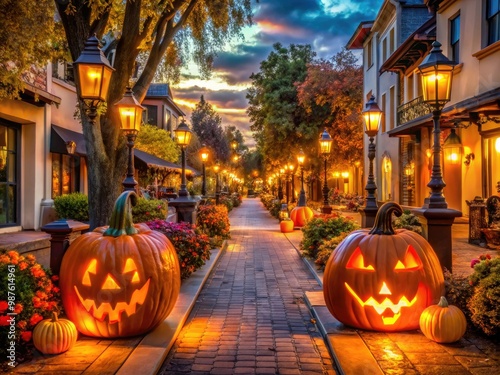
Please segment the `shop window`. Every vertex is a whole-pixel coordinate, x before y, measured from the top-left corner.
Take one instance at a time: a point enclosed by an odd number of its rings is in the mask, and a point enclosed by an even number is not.
[[[451,60],[458,64],[460,55],[460,14],[454,18],[450,20],[450,36],[451,56]]]
[[[487,14],[488,36],[488,45],[492,44],[499,40],[500,40],[500,0],[487,0]]]
[[[19,131],[14,127],[10,127],[6,125],[0,124],[0,226],[9,226],[16,225],[18,221],[18,166],[17,155]]]
[[[77,158],[72,155],[52,153],[52,198],[62,195],[75,192],[79,192],[80,180],[80,166]]]

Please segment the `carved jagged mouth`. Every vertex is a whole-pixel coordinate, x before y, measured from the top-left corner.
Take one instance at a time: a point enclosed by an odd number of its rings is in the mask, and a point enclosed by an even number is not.
[[[372,297],[365,301],[362,300],[346,282],[345,284],[351,295],[357,300],[362,307],[369,306],[373,307],[375,310],[381,317],[383,321],[384,325],[391,325],[395,323],[399,318],[401,314],[400,311],[402,307],[410,307],[414,305],[417,300],[417,295],[410,301],[406,297],[402,297],[397,303],[392,302],[389,298],[385,298],[385,300],[380,303],[378,302]]]
[[[79,292],[76,286],[74,288],[77,295],[80,301],[85,308],[87,312],[91,314],[96,319],[103,322],[107,314],[109,323],[110,324],[119,322],[121,313],[124,312],[129,316],[135,313],[137,304],[142,305],[144,302],[149,290],[150,279],[149,278],[142,288],[134,291],[129,303],[123,302],[117,302],[115,307],[113,309],[109,302],[102,302],[98,308],[97,308],[94,300],[90,299],[84,299]]]

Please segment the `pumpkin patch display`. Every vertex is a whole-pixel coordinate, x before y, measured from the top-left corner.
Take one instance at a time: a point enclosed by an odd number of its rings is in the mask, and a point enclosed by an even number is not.
[[[76,341],[78,334],[76,327],[72,322],[66,319],[59,319],[57,314],[55,311],[52,318],[43,320],[36,325],[33,331],[33,344],[42,354],[60,354],[72,348]]]
[[[364,229],[353,231],[335,249],[326,264],[323,282],[323,291],[326,304],[331,314],[342,323],[356,328],[379,331],[397,331],[418,329],[420,316],[424,309],[437,302],[444,291],[444,278],[438,258],[429,243],[417,233],[404,229],[393,230],[391,216],[394,212],[398,217],[403,213],[402,209],[397,203],[389,202],[379,208],[372,230]]]
[[[70,245],[63,258],[60,273],[60,285],[63,304],[66,314],[82,334],[97,337],[124,337],[142,334],[154,328],[164,320],[172,310],[179,294],[181,281],[179,261],[174,246],[163,233],[151,230],[146,224],[133,224],[131,208],[138,198],[134,192],[127,191],[121,194],[115,204],[109,227],[100,227],[79,237]]]
[[[312,209],[306,206],[297,206],[292,209],[292,210],[290,214],[290,217],[293,222],[295,227],[301,227],[305,226],[308,221],[314,216],[314,213]]]
[[[419,323],[422,333],[429,339],[441,343],[452,343],[458,341],[465,334],[466,330],[467,322],[464,314],[458,307],[448,304],[446,298],[442,296],[438,304],[429,306],[422,312]]]

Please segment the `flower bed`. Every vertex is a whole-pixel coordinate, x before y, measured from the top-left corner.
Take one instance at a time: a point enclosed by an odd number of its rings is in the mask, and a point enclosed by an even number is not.
[[[220,246],[224,240],[230,238],[230,225],[227,206],[223,205],[203,205],[198,208],[197,217],[197,227],[210,238],[211,244],[214,248]]]

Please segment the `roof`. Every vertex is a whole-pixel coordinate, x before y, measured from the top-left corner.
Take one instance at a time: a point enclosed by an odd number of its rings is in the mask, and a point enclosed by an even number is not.
[[[172,97],[172,94],[168,83],[151,83],[149,87],[147,92],[146,97]]]
[[[76,149],[75,154],[84,157],[87,155],[84,136],[82,133],[77,132],[52,124],[50,144],[50,152],[62,154],[67,154],[66,143],[73,140],[76,144]],[[177,164],[169,162],[156,156],[138,149],[134,149],[134,165],[141,165],[147,168],[151,168],[169,172],[181,173],[182,167]],[[186,165],[186,174],[199,174],[197,170]]]
[[[362,49],[364,42],[369,34],[373,25],[373,21],[364,21],[359,24],[356,30],[351,38],[348,42],[346,46],[347,49]]]

